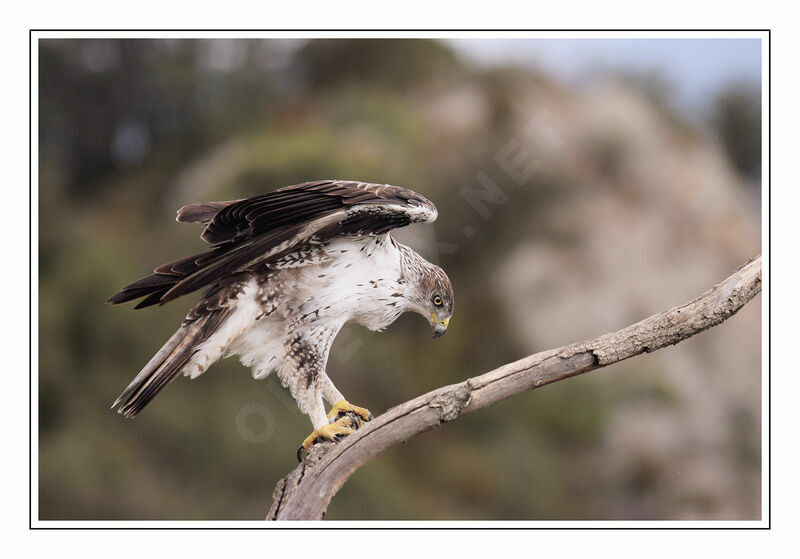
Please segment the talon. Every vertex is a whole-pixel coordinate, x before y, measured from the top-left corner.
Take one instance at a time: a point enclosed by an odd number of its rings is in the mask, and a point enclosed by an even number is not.
[[[345,400],[342,400],[333,405],[328,416],[329,421],[334,421],[351,413],[357,417],[359,422],[357,426],[359,428],[362,422],[366,422],[375,419],[368,409],[352,405]]]
[[[303,450],[309,450],[315,443],[326,440],[335,442],[339,442],[343,436],[349,435],[355,431],[348,417],[343,417],[314,431],[306,438],[298,449],[297,454],[298,461],[301,461],[302,454]]]

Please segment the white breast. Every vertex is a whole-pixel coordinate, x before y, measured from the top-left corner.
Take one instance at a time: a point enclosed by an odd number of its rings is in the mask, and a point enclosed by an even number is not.
[[[194,377],[206,370],[209,365],[226,353],[238,355],[243,365],[253,368],[255,378],[264,377],[283,362],[290,339],[299,334],[314,336],[321,332],[336,333],[348,320],[378,331],[390,324],[405,310],[402,293],[400,252],[387,234],[381,237],[339,238],[322,247],[314,254],[305,254],[300,258],[290,258],[266,280],[251,279],[236,300],[234,313],[219,330],[207,341],[185,369],[185,374]]]
[[[319,311],[320,320],[330,319],[356,322],[370,329],[379,330],[391,324],[403,311],[403,300],[397,294],[402,293],[400,255],[399,251],[388,234],[379,237],[339,238],[326,246],[325,251],[329,258],[321,264],[303,269],[302,277],[297,279],[307,288],[307,298],[301,306],[304,313]]]

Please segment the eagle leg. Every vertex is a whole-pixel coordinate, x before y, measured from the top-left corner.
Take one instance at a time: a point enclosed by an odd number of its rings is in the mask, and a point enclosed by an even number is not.
[[[328,415],[328,419],[331,423],[345,416],[358,420],[358,428],[365,422],[372,420],[374,417],[368,409],[353,405],[345,400],[340,400],[333,405]]]
[[[349,417],[344,416],[331,423],[323,426],[315,430],[306,438],[298,449],[297,454],[298,461],[301,461],[302,452],[309,449],[318,442],[327,440],[337,442],[340,440],[340,436],[345,436],[353,433],[358,426],[353,423]]]

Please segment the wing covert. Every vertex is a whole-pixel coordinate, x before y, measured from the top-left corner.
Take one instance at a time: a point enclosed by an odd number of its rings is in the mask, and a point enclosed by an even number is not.
[[[370,214],[376,230],[383,231],[390,222],[401,223],[397,216],[405,216],[406,225],[415,221],[433,221],[436,217],[436,208],[429,200],[411,190],[391,185],[381,185],[361,182],[328,180],[305,183],[282,188],[273,192],[238,201],[222,208],[207,224],[201,236],[207,243],[214,244],[254,237],[276,229],[306,222],[337,211],[344,211],[348,215],[361,212],[354,210],[361,205],[371,207]]]
[[[340,235],[377,235],[416,222],[433,222],[438,215],[434,204],[414,191],[396,186],[349,181],[326,180],[306,183],[285,187],[273,192],[238,201],[191,204],[179,210],[178,221],[205,224],[201,238],[212,246],[209,251],[159,266],[153,274],[128,285],[110,299],[110,303],[120,303],[145,297],[136,308],[164,303],[206,286],[214,285],[275,260],[307,243],[324,241]]]

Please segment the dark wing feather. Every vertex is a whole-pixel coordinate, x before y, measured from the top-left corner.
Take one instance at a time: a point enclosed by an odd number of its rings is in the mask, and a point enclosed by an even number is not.
[[[273,261],[311,241],[321,242],[339,235],[367,235],[381,234],[416,221],[433,221],[436,217],[436,208],[430,201],[413,191],[396,186],[347,181],[317,181],[286,187],[273,192],[238,201],[198,203],[179,209],[178,221],[201,223],[205,225],[201,238],[214,246],[209,251],[171,262],[158,267],[153,274],[129,284],[108,301],[117,304],[147,296],[136,308],[165,303],[173,299]]]
[[[190,204],[179,209],[176,217],[176,221],[184,223],[200,223],[205,225],[224,207],[239,201],[238,199],[233,201],[219,202],[205,202]]]
[[[156,396],[164,387],[177,377],[194,354],[199,346],[211,336],[230,314],[229,309],[219,309],[195,317],[192,321],[184,323],[134,379],[113,404],[112,408],[122,403],[118,411],[127,418],[132,418]]]

